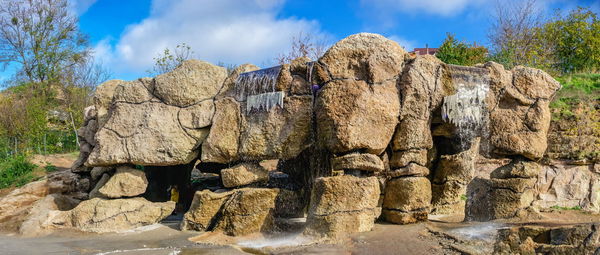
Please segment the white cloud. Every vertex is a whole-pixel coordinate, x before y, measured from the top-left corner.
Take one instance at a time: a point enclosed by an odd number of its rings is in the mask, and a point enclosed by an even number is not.
[[[380,10],[381,11],[397,11],[405,13],[412,13],[416,12],[444,16],[453,16],[462,13],[468,6],[480,4],[484,0],[361,0],[361,3],[365,6],[370,6]]]
[[[214,63],[221,61],[225,63],[235,64],[248,63],[262,64],[271,62],[278,54],[286,51],[289,47],[291,37],[301,32],[318,35],[322,34],[316,21],[293,18],[281,18],[277,16],[283,4],[283,0],[222,0],[218,1],[202,0],[153,0],[150,16],[139,23],[128,26],[113,47],[109,47],[108,39],[101,42],[96,46],[97,55],[101,58],[111,59],[110,64],[117,73],[130,72],[142,72],[152,67],[154,57],[166,47],[171,48],[182,43],[190,45],[197,58]]]
[[[408,40],[403,38],[396,35],[390,35],[392,36],[388,36],[388,39],[395,41],[407,51],[412,51],[418,44],[418,42],[413,40]]]
[[[69,4],[71,5],[71,9],[78,15],[83,15],[93,4],[97,2],[97,0],[73,0],[75,1],[70,1]]]

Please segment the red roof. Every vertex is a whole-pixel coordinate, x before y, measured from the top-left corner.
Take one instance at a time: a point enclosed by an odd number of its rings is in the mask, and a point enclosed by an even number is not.
[[[438,50],[438,48],[415,48],[413,52],[411,53],[414,53],[418,55],[434,55]]]

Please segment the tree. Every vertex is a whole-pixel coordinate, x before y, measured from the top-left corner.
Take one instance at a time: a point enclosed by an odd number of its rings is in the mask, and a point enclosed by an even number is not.
[[[471,66],[476,64],[485,62],[488,50],[484,46],[479,46],[475,43],[471,45],[461,41],[458,41],[453,34],[448,33],[446,38],[436,53],[436,57],[437,57],[444,62],[450,64],[462,65]]]
[[[561,73],[568,73],[584,71],[596,71],[600,70],[600,20],[597,15],[589,9],[580,7],[570,12],[566,17],[557,14],[555,19],[543,25],[542,30],[542,37],[546,39],[551,46],[554,58],[556,61],[555,66]]]
[[[87,37],[79,31],[76,17],[69,13],[68,0],[0,0],[0,61],[5,69],[10,64],[17,64],[20,68],[20,73],[37,86],[46,86],[50,83],[58,82],[63,70],[86,60],[90,52],[88,45]]]
[[[173,70],[186,60],[193,58],[194,52],[190,46],[185,43],[177,45],[174,50],[170,50],[169,48],[165,48],[162,53],[160,53],[155,57],[153,58],[155,63],[152,70],[149,70],[146,72],[153,76],[169,72]]]
[[[291,46],[290,51],[284,54],[280,54],[275,60],[280,64],[290,63],[293,60],[297,58],[304,57],[314,60],[319,58],[325,53],[326,47],[325,43],[321,40],[319,40],[314,36],[310,34],[306,34],[302,32],[299,32],[298,35],[291,37]]]
[[[542,13],[537,7],[536,0],[527,0],[520,2],[498,0],[496,3],[496,13],[488,36],[492,46],[492,59],[503,64],[508,68],[518,65],[529,65],[537,67],[542,67],[547,66],[549,62],[553,62],[549,58],[550,54],[549,50],[540,34],[541,32],[540,28],[543,23],[543,18]]]

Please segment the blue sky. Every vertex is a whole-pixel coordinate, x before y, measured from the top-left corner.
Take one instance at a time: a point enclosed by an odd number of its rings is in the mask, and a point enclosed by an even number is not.
[[[354,33],[365,32],[380,33],[410,50],[415,47],[438,47],[448,32],[456,34],[459,39],[487,45],[487,34],[496,0],[329,0],[137,0],[74,0],[73,9],[79,16],[81,29],[89,35],[98,60],[111,69],[117,79],[133,79],[146,75],[145,71],[151,68],[154,56],[166,47],[173,47],[180,43],[186,43],[193,48],[196,57],[213,63],[222,62],[230,64],[252,63],[263,67],[274,64],[274,57],[288,49],[291,37],[301,31],[315,35],[328,43],[332,43]],[[600,10],[600,0],[538,0],[539,8],[549,15],[557,8],[568,10],[578,5],[591,7],[596,11]],[[519,0],[498,0],[517,2]]]

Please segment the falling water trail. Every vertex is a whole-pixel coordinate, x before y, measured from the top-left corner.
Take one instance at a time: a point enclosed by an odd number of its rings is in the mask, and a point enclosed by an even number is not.
[[[315,63],[314,61],[310,61],[312,62],[307,62],[307,74],[306,72],[307,79],[309,86],[312,86],[312,75]]]
[[[285,93],[281,91],[276,91],[276,85],[277,79],[281,70],[281,66],[274,66],[276,67],[267,68],[240,74],[235,82],[235,87],[237,98],[245,98],[246,102],[246,109],[247,113],[254,111],[268,111],[277,106],[283,108],[283,100],[285,96]]]
[[[468,74],[464,72],[452,77],[453,83],[456,84],[457,91],[454,95],[446,96],[442,106],[442,116],[443,120],[454,125],[457,130],[457,137],[460,142],[461,149],[468,149],[473,138],[480,136],[485,129],[487,118],[487,110],[485,100],[489,91],[489,79],[486,75],[478,74],[472,70],[467,69]]]

